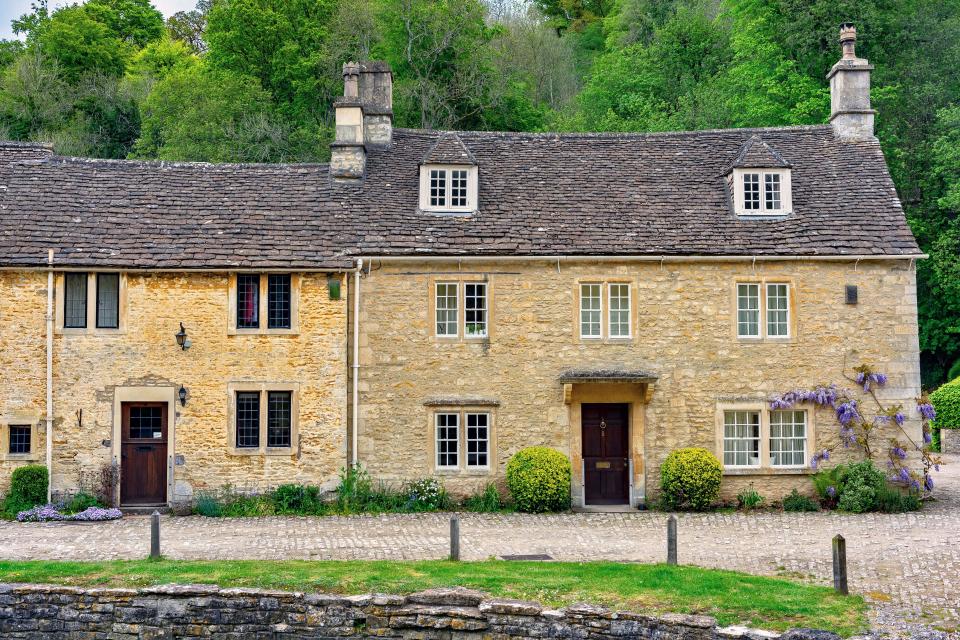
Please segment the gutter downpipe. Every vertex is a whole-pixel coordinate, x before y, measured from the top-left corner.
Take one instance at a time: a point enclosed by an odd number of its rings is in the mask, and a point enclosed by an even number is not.
[[[53,270],[54,250],[50,249],[48,253],[48,274],[46,328],[46,431],[45,435],[46,453],[46,465],[48,473],[47,500],[48,504],[52,502],[52,464],[53,444],[52,440],[53,432],[53,342],[54,308],[54,274]]]
[[[355,275],[353,326],[352,386],[352,398],[351,461],[352,467],[356,468],[359,464],[358,449],[358,429],[359,419],[358,412],[359,406],[358,385],[359,363],[359,333],[360,323],[359,319],[360,307],[360,292],[361,274],[363,266],[363,259],[358,257]]]

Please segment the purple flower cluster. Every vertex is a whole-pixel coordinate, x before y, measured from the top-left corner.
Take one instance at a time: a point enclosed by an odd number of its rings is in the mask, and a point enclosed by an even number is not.
[[[796,390],[785,393],[778,397],[771,399],[770,406],[771,410],[788,409],[796,404],[806,402],[811,402],[820,406],[834,406],[838,395],[836,385],[825,386],[821,385],[811,390]]]
[[[857,383],[862,386],[864,392],[869,392],[872,384],[881,387],[885,385],[888,379],[886,375],[882,373],[875,373],[864,370],[858,372],[856,378]]]
[[[921,415],[924,420],[934,420],[936,416],[936,411],[931,403],[920,403],[917,407]]]
[[[891,456],[901,460],[906,459],[908,453],[900,446],[895,444],[890,450],[890,454]]]
[[[111,508],[89,507],[81,512],[77,513],[70,517],[71,520],[80,521],[103,521],[119,519],[122,517],[122,513],[119,509]]]
[[[856,400],[850,400],[847,402],[843,403],[836,408],[836,413],[837,419],[843,427],[847,427],[856,422],[861,422],[862,420],[858,409]]]
[[[934,482],[932,478],[929,474],[924,474],[924,488],[928,491],[932,491],[934,487]]]
[[[912,478],[909,472],[905,467],[901,467],[896,474],[890,477],[890,482],[901,483],[911,483]]]
[[[17,513],[17,521],[22,522],[76,521],[102,521],[120,519],[123,513],[118,509],[94,507],[89,507],[85,511],[71,515],[66,515],[61,512],[52,504],[47,504]]]
[[[61,521],[67,518],[52,505],[48,504],[34,507],[28,510],[19,512],[16,518],[18,522],[34,522]]]
[[[826,494],[832,499],[836,497],[837,491],[835,487],[833,486],[829,486],[826,490]]]
[[[813,455],[811,462],[811,469],[817,469],[819,464],[823,461],[826,461],[830,459],[830,454],[829,450],[825,449],[817,452]]]

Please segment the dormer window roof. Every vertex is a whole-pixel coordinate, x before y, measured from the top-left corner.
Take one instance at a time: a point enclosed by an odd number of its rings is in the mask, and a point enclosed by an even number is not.
[[[728,174],[734,197],[734,210],[738,216],[783,216],[792,212],[792,186],[791,165],[778,153],[757,136],[752,136],[742,147],[729,169]]]
[[[477,210],[478,176],[478,168],[474,156],[455,133],[444,133],[424,156],[420,166],[420,210],[439,213],[469,214]]]

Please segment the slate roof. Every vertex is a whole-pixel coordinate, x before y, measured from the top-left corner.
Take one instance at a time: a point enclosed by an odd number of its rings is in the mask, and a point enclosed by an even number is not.
[[[422,160],[422,164],[447,164],[476,165],[476,159],[455,132],[449,132],[441,134]]]
[[[787,168],[791,166],[780,154],[769,146],[758,135],[752,135],[741,148],[730,168]]]
[[[41,146],[0,144],[0,235],[0,266],[43,266],[49,247],[56,248],[59,266],[185,269],[239,268],[344,269],[358,256],[560,256],[635,255],[652,256],[758,256],[915,255],[921,253],[908,227],[878,143],[838,141],[829,126],[652,134],[547,134],[395,130],[393,148],[368,151],[367,174],[362,184],[333,184],[326,164],[248,165],[95,160],[57,157]],[[740,155],[750,156],[771,149],[792,167],[794,212],[780,219],[738,219],[732,211],[725,175]],[[469,217],[418,212],[418,164],[436,150],[458,141],[479,166],[479,210]]]

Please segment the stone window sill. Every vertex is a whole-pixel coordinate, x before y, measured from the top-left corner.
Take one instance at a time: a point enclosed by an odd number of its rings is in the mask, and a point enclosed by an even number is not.
[[[240,448],[232,447],[229,451],[230,455],[239,456],[264,456],[287,457],[294,455],[294,450],[291,448]]]
[[[723,475],[728,476],[759,476],[782,475],[811,475],[816,472],[812,469],[803,467],[791,468],[758,467],[760,468],[736,468],[723,470]]]
[[[7,462],[16,462],[20,461],[25,462],[34,462],[41,459],[40,453],[20,454],[10,454],[8,453],[0,455],[0,460]]]

